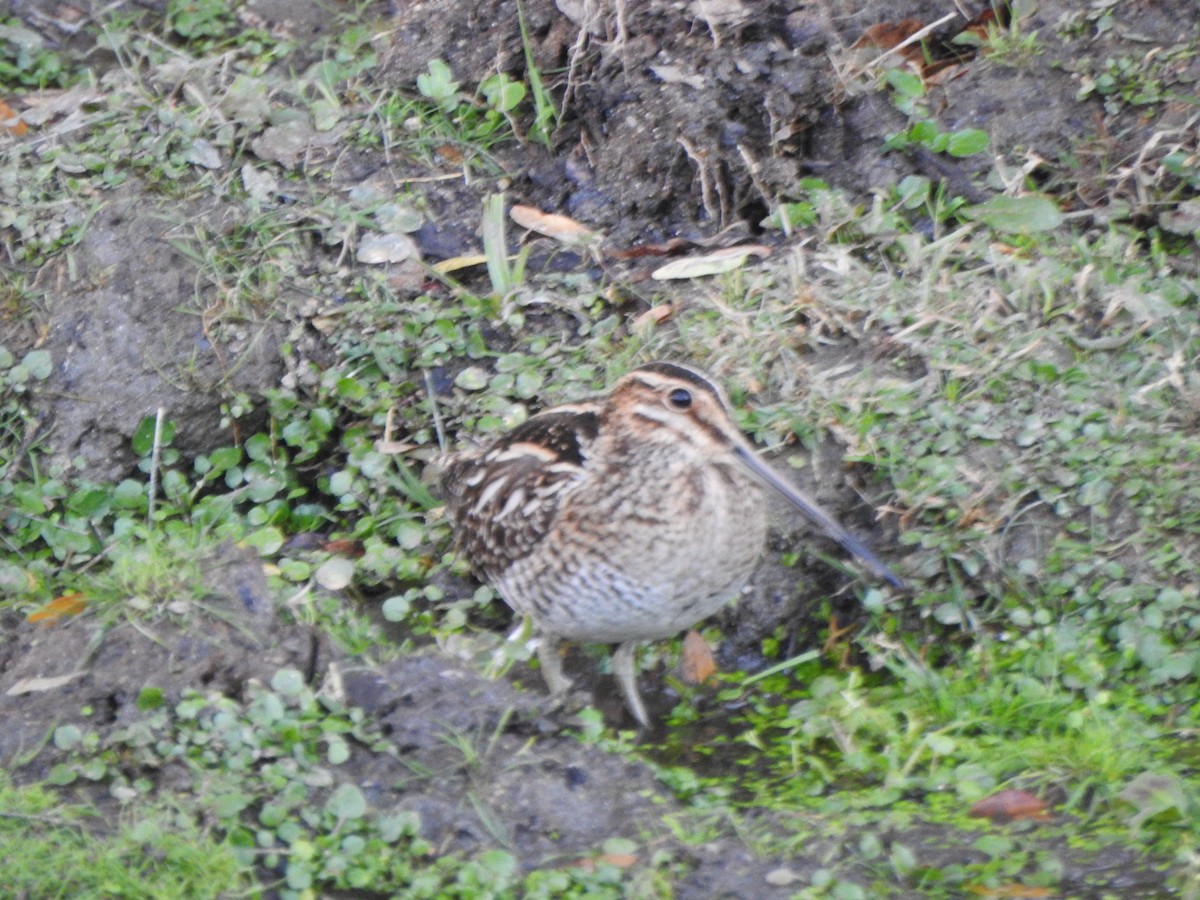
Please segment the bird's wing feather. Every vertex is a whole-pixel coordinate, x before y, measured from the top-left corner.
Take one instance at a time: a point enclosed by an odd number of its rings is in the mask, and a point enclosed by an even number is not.
[[[458,537],[459,547],[485,576],[498,576],[514,561],[528,555],[548,533],[560,509],[562,497],[582,477],[589,447],[597,435],[599,424],[597,409],[593,405],[563,406],[531,418],[486,449],[457,454],[446,463],[441,479],[446,498],[447,514]]]

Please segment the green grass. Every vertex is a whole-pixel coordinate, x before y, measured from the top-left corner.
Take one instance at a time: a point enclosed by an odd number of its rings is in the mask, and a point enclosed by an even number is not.
[[[5,874],[5,891],[12,896],[51,898],[159,897],[180,900],[241,895],[250,884],[230,845],[215,841],[187,816],[163,807],[129,809],[116,823],[89,807],[64,802],[57,792],[40,786],[14,787],[5,776],[0,778],[0,862]]]

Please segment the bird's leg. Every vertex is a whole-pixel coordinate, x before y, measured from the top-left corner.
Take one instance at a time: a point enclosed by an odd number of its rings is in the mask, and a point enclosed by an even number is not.
[[[562,666],[562,660],[558,650],[559,643],[557,639],[546,633],[542,633],[538,641],[538,657],[544,679],[553,697],[561,697],[568,693],[572,685],[571,681],[564,676]]]
[[[642,727],[648,727],[649,719],[637,688],[636,651],[639,643],[635,641],[628,641],[619,645],[612,658],[611,664],[613,673],[629,710]]]

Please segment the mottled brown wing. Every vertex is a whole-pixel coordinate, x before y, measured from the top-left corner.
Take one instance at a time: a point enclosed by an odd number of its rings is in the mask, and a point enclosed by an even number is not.
[[[448,517],[456,534],[458,545],[478,571],[486,577],[498,576],[515,560],[528,556],[548,533],[558,513],[563,494],[582,477],[588,447],[596,437],[599,424],[596,409],[588,405],[561,407],[533,417],[484,450],[457,454],[448,461],[441,476]]]

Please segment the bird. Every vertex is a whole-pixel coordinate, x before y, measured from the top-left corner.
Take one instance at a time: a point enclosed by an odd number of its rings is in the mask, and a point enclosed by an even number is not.
[[[815,502],[764,462],[735,424],[727,394],[717,381],[695,367],[661,360],[634,367],[604,395],[548,409],[532,416],[485,447],[454,452],[443,460],[440,477],[446,512],[459,551],[518,615],[530,617],[541,634],[537,656],[551,695],[563,695],[572,684],[563,676],[559,641],[617,644],[610,667],[629,711],[643,728],[650,722],[637,686],[635,653],[640,643],[672,637],[712,615],[737,595],[756,567],[766,543],[768,488],[782,495],[823,532],[860,560],[872,574],[899,589],[904,583],[858,539]]]

